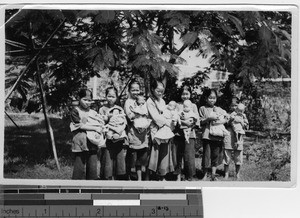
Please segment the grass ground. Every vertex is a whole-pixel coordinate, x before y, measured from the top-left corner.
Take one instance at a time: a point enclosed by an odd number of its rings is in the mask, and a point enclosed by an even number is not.
[[[72,174],[72,167],[73,159],[71,151],[71,134],[69,130],[69,120],[60,118],[54,115],[50,116],[50,119],[54,134],[61,172],[58,172],[55,162],[52,156],[52,151],[48,144],[48,138],[45,126],[44,118],[42,114],[12,114],[11,116],[18,125],[19,129],[6,117],[5,122],[4,158],[4,178],[45,179],[70,179]],[[273,166],[263,159],[258,162],[251,159],[245,156],[243,165],[241,169],[241,181],[270,181],[270,173],[274,171]],[[276,180],[281,181],[290,181],[290,164],[286,164],[278,170],[276,170]],[[245,148],[253,146],[254,144],[263,147],[271,141],[263,139],[245,138]],[[201,155],[196,157],[196,167],[197,169],[196,180],[202,179],[201,168]],[[219,180],[223,182],[223,166],[221,165],[217,171]],[[228,181],[234,181],[234,165],[230,164],[230,177]],[[201,145],[197,144],[196,150],[201,149]],[[280,145],[280,141],[275,143]],[[173,180],[172,176],[168,179]],[[100,169],[100,164],[97,165]]]

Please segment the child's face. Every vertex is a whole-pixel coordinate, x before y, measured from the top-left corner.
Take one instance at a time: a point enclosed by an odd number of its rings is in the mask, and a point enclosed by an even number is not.
[[[212,93],[208,96],[207,100],[207,104],[210,106],[214,106],[217,100],[217,96],[216,96],[215,92],[210,92]]]
[[[140,92],[140,86],[138,84],[134,83],[131,85],[131,87],[129,91],[131,97],[135,99],[136,97],[137,99],[137,97]]]
[[[114,105],[117,99],[117,97],[115,91],[111,89],[108,93],[106,97],[107,101],[109,105]]]
[[[174,104],[169,104],[168,106],[169,110],[173,111],[174,110],[176,109],[176,105]]]
[[[241,103],[237,105],[236,109],[236,113],[240,115],[242,115],[244,113],[245,109],[245,105]]]
[[[187,90],[183,90],[181,97],[181,98],[184,102],[185,100],[189,100],[191,95],[189,91]]]
[[[120,114],[119,110],[116,109],[112,111],[112,113],[115,117],[115,115],[119,115]]]
[[[183,106],[183,111],[185,112],[189,112],[191,109],[191,105],[188,103],[184,103]]]
[[[242,108],[236,107],[236,110],[235,110],[238,115],[240,115],[244,113],[244,110]]]
[[[176,102],[171,102],[173,101],[169,102],[168,107],[169,110],[175,110],[176,108]]]
[[[163,97],[164,91],[164,87],[162,83],[158,83],[156,89],[155,88],[153,93],[154,95],[157,99],[161,99]]]
[[[141,96],[137,98],[137,103],[140,107],[140,105],[144,105],[145,103],[145,98]]]
[[[79,105],[84,109],[89,109],[91,105],[92,102],[91,97],[90,99],[87,95],[86,97],[80,98],[79,103]]]
[[[237,107],[237,104],[236,103],[232,103],[230,107],[231,109],[231,111],[236,111]]]

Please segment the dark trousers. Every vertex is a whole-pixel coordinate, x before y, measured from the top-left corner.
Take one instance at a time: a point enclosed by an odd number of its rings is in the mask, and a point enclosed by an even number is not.
[[[74,166],[73,170],[73,174],[72,179],[81,180],[87,179],[88,180],[95,180],[98,178],[97,173],[97,151],[85,151],[81,152],[74,152],[75,156]]]
[[[128,162],[126,162],[129,166],[130,170],[132,168],[138,167],[136,168],[141,168],[141,166],[147,166],[148,162],[148,148],[146,147],[147,148],[137,149],[130,149],[132,148],[127,149],[127,152]]]
[[[202,168],[205,169],[212,167],[216,167],[221,164],[222,164],[223,156],[223,141],[215,141],[204,139],[203,140],[203,153],[202,164]]]
[[[185,137],[180,135],[181,136],[177,136],[173,139],[176,145],[176,158],[177,156],[176,174],[180,174],[181,173],[182,165],[184,162],[184,174],[185,174],[187,178],[191,178],[195,175],[196,171],[195,164],[195,139],[190,137],[189,142],[186,142]],[[182,158],[183,160],[183,162],[182,163]]]
[[[106,143],[106,148],[104,151],[104,162],[103,160],[104,166],[104,179],[109,179],[113,176],[118,176],[126,174],[126,167],[125,160],[126,150],[124,147],[124,140],[117,141],[115,142],[111,140],[107,140]]]

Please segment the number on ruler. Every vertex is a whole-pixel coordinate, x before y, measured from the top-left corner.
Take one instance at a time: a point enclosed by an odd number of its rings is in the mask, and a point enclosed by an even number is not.
[[[158,208],[156,209],[160,210],[169,211],[169,207],[165,206],[158,206]]]
[[[101,209],[99,208],[98,207],[96,215],[100,215],[101,213]]]
[[[152,208],[151,211],[152,216],[153,215],[156,214],[156,208]]]

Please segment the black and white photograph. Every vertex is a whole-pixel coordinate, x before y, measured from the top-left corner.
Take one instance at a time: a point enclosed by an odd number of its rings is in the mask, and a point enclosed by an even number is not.
[[[81,9],[77,7],[26,8],[11,5],[5,9],[4,33],[5,49],[5,77],[3,167],[3,179],[16,179],[21,182],[26,179],[47,180],[91,180],[95,183],[121,181],[132,184],[147,181],[159,182],[163,181],[172,184],[201,184],[225,185],[258,182],[289,183],[292,179],[294,145],[291,124],[296,112],[292,106],[293,99],[292,89],[296,73],[292,69],[292,11],[286,9],[280,10],[240,10],[188,8],[174,10],[166,6],[155,10],[144,7],[109,9],[100,6]]]

